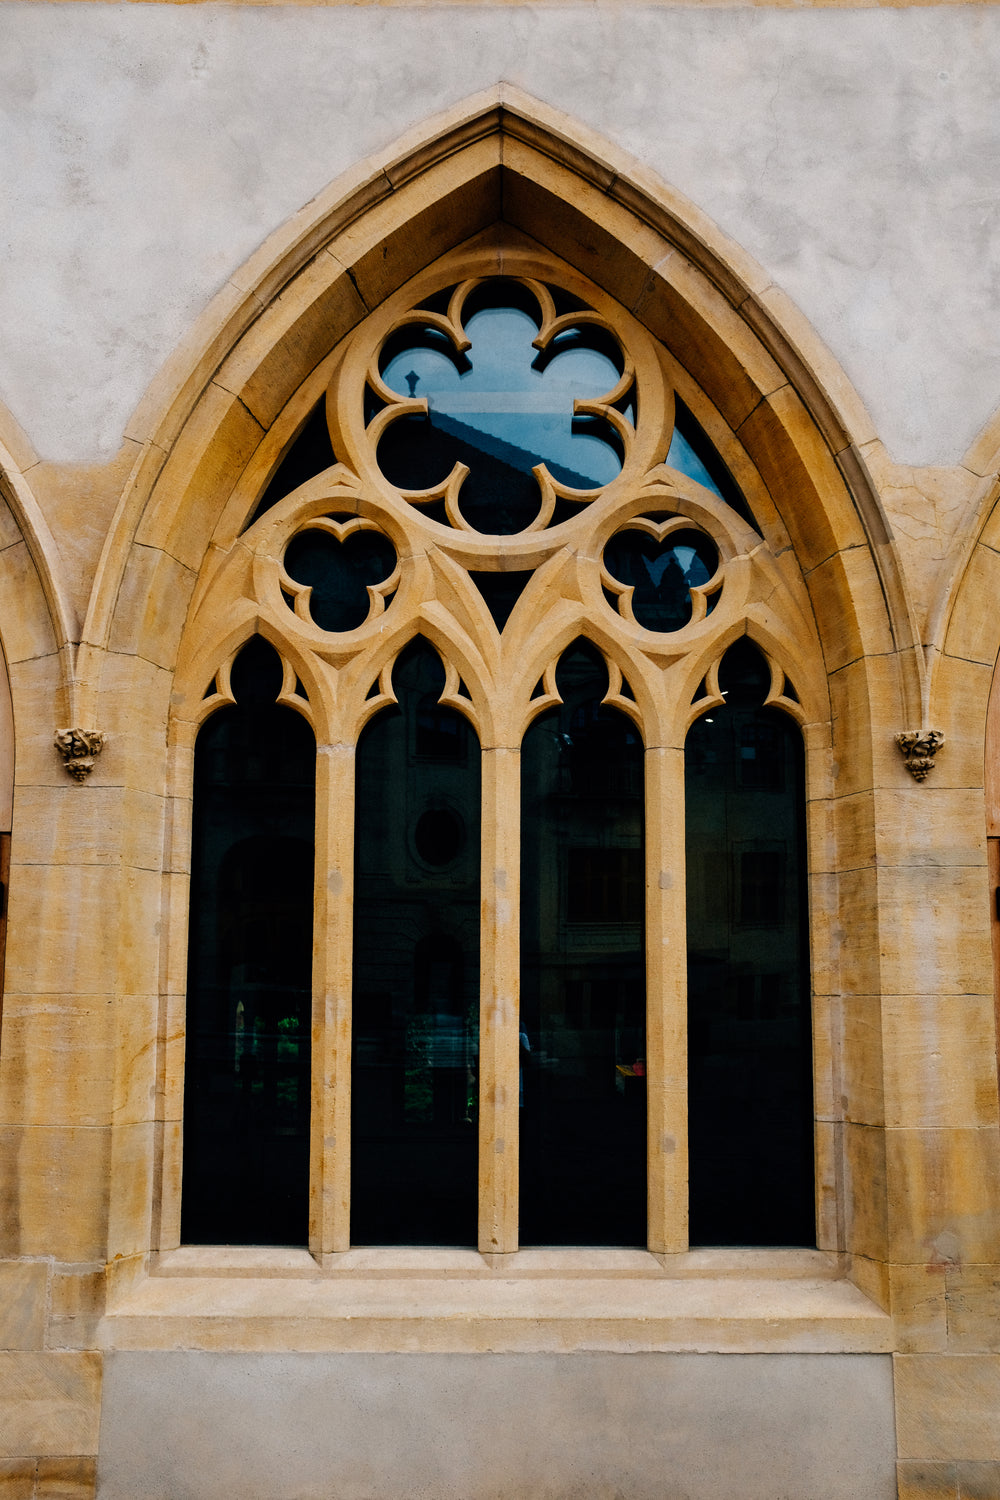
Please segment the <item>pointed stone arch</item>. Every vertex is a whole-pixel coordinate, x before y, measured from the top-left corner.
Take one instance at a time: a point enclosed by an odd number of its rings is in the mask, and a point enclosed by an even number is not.
[[[800,597],[803,637],[819,663],[814,722],[803,727],[810,756],[816,930],[824,934],[814,983],[823,1048],[838,991],[842,926],[868,916],[865,963],[878,967],[878,926],[872,923],[875,828],[846,829],[856,863],[841,873],[835,832],[851,794],[908,783],[891,735],[921,720],[923,663],[890,528],[861,455],[873,435],[865,411],[832,357],[763,271],[683,199],[623,154],[506,85],[468,102],[404,142],[382,161],[365,163],[296,215],[233,277],[150,390],[126,434],[142,447],[105,544],[79,653],[82,716],[100,723],[102,703],[120,727],[126,783],[161,796],[163,845],[143,856],[147,870],[163,861],[166,917],[160,954],[148,953],[142,991],[167,996],[159,1023],[164,1075],[173,1078],[172,1048],[184,1031],[187,781],[194,733],[167,741],[174,673],[187,620],[203,599],[216,566],[233,557],[240,531],[286,449],[329,381],[338,343],[410,279],[460,247],[489,251],[500,275],[510,246],[538,245],[615,300],[666,348],[669,372],[740,481],[752,486],[775,568],[784,569]],[[868,1213],[877,1133],[844,1121],[831,1089],[817,1101],[823,1143],[819,1244],[856,1253],[868,1263],[885,1259],[885,1212]],[[125,1243],[158,1244],[177,1187],[162,1159],[176,1159],[180,1102],[171,1096],[160,1168],[149,1161],[150,1196],[140,1204],[125,1166],[113,1169],[112,1199],[128,1206],[113,1219]],[[769,639],[765,612],[752,625],[755,636]],[[867,975],[865,995],[877,995],[878,980]]]
[[[974,523],[968,527],[942,603],[934,643],[934,713],[950,751],[946,774],[950,785],[983,788],[986,844],[985,874],[990,888],[980,910],[988,916],[993,962],[994,1017],[998,1072],[1000,1077],[1000,908],[997,893],[1000,888],[1000,621],[996,607],[1000,581],[1000,419],[993,418],[965,459],[965,466],[982,475],[983,482]]]
[[[777,525],[791,542],[805,573],[822,639],[837,642],[829,667],[866,656],[894,654],[900,718],[919,720],[923,663],[888,522],[860,451],[873,434],[861,402],[821,341],[764,272],[696,208],[610,144],[506,84],[466,102],[338,181],[268,239],[221,291],[149,390],[126,434],[143,444],[105,544],[83,633],[80,681],[85,702],[93,704],[103,653],[119,644],[169,667],[198,571],[238,477],[259,456],[272,424],[341,337],[404,282],[452,248],[477,236],[492,237],[501,267],[506,236],[526,234],[602,287],[668,345],[674,359],[705,397],[718,422],[736,434],[768,489]]]
[[[18,719],[18,779],[28,786],[49,783],[59,763],[52,739],[57,728],[77,724],[76,659],[79,628],[65,584],[57,546],[30,482],[30,471],[39,460],[7,408],[0,406],[0,579],[0,832],[10,833],[14,792],[14,722]]]

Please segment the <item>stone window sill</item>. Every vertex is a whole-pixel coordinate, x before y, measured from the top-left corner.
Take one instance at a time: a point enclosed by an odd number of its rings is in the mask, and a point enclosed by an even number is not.
[[[840,1273],[835,1257],[820,1252],[702,1250],[668,1258],[641,1251],[526,1250],[510,1256],[484,1256],[475,1251],[424,1249],[357,1249],[333,1256],[323,1268],[305,1251],[190,1246],[159,1256],[150,1276],[127,1292],[101,1322],[101,1343],[105,1349],[360,1352],[757,1352],[886,1353],[893,1347],[890,1318]]]

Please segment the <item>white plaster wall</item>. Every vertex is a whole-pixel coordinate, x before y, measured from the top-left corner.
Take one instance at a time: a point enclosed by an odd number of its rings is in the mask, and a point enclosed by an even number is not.
[[[489,7],[39,5],[0,2],[0,393],[45,458],[107,459],[148,382],[208,299],[268,233],[348,166],[436,111],[504,78],[602,132],[683,191],[761,261],[810,319],[854,380],[894,458],[910,463],[956,462],[1000,400],[999,11],[993,7],[892,10],[679,9],[586,5]]]

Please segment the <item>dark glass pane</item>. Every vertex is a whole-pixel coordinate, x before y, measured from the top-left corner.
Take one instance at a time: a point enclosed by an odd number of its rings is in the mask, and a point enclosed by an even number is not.
[[[329,435],[324,398],[314,408],[283,458],[267,486],[247,526],[304,483],[332,466],[336,461]]]
[[[641,848],[577,848],[568,851],[567,920],[572,923],[637,923],[642,921],[644,886],[643,857]]]
[[[432,689],[421,694],[418,700],[411,705],[414,727],[412,750],[417,759],[460,762],[466,761],[469,741],[466,721],[453,710],[440,704],[439,697],[444,685],[443,670],[440,683],[435,680]],[[436,678],[436,669],[439,665],[439,660],[435,655],[433,663],[428,659],[425,675],[427,682]]]
[[[230,676],[231,689],[241,709],[273,705],[281,689],[284,675],[281,660],[274,648],[260,636],[253,636],[239,652],[231,667]]]
[[[502,633],[518,600],[532,575],[532,570],[522,571],[508,572],[470,571],[469,575],[480,591],[498,629]]]
[[[563,655],[556,677],[564,706],[537,719],[525,736],[522,752],[522,884],[520,1238],[522,1244],[639,1245],[646,1241],[646,1155],[643,746],[629,719],[600,704],[608,685],[606,667],[595,650],[582,641]]]
[[[576,489],[594,489],[613,480],[622,468],[617,435],[606,421],[572,415],[575,397],[600,398],[618,384],[621,354],[604,333],[585,327],[567,330],[542,354],[531,346],[540,326],[532,298],[514,282],[493,281],[465,305],[465,327],[473,346],[467,355],[457,355],[446,338],[433,328],[407,328],[383,352],[383,379],[398,394],[428,397],[428,416],[405,417],[390,424],[378,446],[378,463],[391,483],[412,491],[442,483],[457,462],[470,468],[459,498],[463,516],[480,532],[507,535],[523,530],[537,515],[541,497],[532,469],[544,461],[555,479]]]
[[[418,854],[427,863],[436,867],[442,867],[452,863],[464,849],[466,838],[464,824],[459,816],[449,808],[430,808],[420,814],[415,827],[414,840]]]
[[[706,584],[718,567],[718,554],[710,539],[693,529],[674,532],[661,541],[636,530],[624,530],[613,536],[604,549],[604,563],[609,573],[620,582],[633,587],[632,608],[636,622],[648,629],[663,632],[676,631],[688,623],[692,614],[690,588]]]
[[[313,906],[315,745],[311,728],[297,713],[272,702],[283,673],[274,649],[256,637],[237,658],[231,677],[238,704],[215,713],[199,732],[195,761],[187,1019],[182,1239],[192,1243],[305,1244],[308,1233],[312,912]]]
[[[672,467],[687,475],[716,493],[759,533],[760,528],[744,496],[706,433],[680,398],[675,398],[675,427],[666,462]]]
[[[770,672],[760,653],[745,639],[728,651],[719,675],[727,705],[707,712],[689,731],[686,748],[690,1138],[690,1231],[692,1244],[809,1245],[815,1244],[810,1006],[805,879],[804,752],[799,728],[784,713],[760,706],[770,683]]]
[[[445,678],[439,656],[420,640],[403,653],[392,674],[399,707],[379,714],[363,733],[357,753],[357,784],[352,1113],[352,1241],[361,1244],[475,1244],[477,1233],[477,1157],[479,969],[480,759],[476,737],[460,715],[436,704]]]
[[[355,629],[367,620],[370,610],[368,586],[385,582],[396,565],[395,549],[387,537],[380,533],[366,530],[350,534],[342,542],[328,532],[308,528],[292,538],[285,551],[284,565],[289,576],[299,583],[311,586],[310,612],[315,623],[326,632],[341,632]]]
[[[771,679],[770,667],[761,653],[748,638],[744,637],[733,644],[725,655],[720,665],[719,674],[720,688],[731,706],[753,708],[762,704],[770,689]],[[782,722],[791,722],[783,717]]]

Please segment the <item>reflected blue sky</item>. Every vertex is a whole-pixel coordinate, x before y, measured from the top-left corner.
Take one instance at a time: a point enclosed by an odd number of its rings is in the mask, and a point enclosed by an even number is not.
[[[468,356],[472,366],[462,374],[442,352],[422,346],[405,349],[391,360],[382,374],[387,385],[401,395],[426,396],[431,412],[469,429],[510,445],[569,473],[564,482],[594,487],[608,483],[620,473],[620,461],[615,449],[596,435],[572,432],[574,398],[598,399],[616,386],[620,374],[609,357],[597,350],[576,346],[554,356],[544,370],[531,368],[539,352],[531,346],[539,330],[533,320],[518,308],[486,308],[469,319],[466,331],[472,343]]]
[[[707,488],[719,497],[724,498],[705,466],[697,456],[689,443],[675,427],[666,462],[668,466],[678,470]]]
[[[620,373],[611,359],[599,350],[574,345],[554,356],[544,369],[532,368],[539,352],[531,346],[539,328],[526,312],[512,307],[485,308],[469,319],[466,331],[473,344],[467,355],[471,366],[462,373],[443,351],[415,344],[392,357],[382,374],[387,385],[402,396],[413,395],[427,397],[433,425],[435,414],[442,419],[441,430],[473,442],[476,432],[508,446],[491,452],[525,471],[544,459],[557,479],[579,488],[594,488],[611,482],[621,470],[617,451],[594,432],[573,432],[573,400],[598,399],[616,386]],[[687,439],[675,428],[666,463],[723,498],[721,491]],[[516,461],[513,449],[524,455],[523,463]]]

